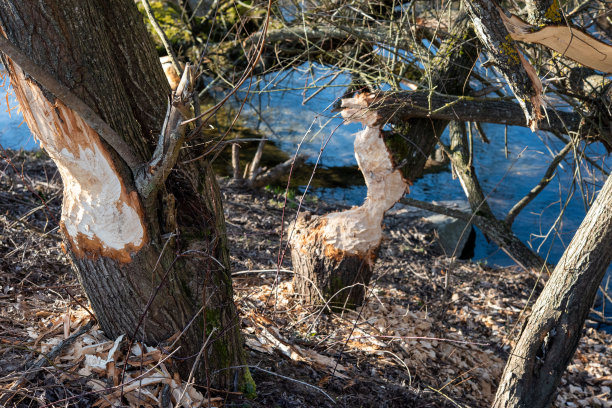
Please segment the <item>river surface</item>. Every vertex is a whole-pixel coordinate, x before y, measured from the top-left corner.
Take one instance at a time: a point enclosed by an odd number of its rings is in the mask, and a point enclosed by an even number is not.
[[[312,163],[328,167],[356,165],[353,149],[353,134],[362,128],[359,124],[344,125],[336,113],[331,112],[333,103],[341,98],[349,81],[347,76],[315,68],[268,75],[258,82],[251,84],[250,94],[241,116],[247,124],[258,129],[291,155],[297,151],[308,155]],[[563,145],[555,136],[544,132],[533,133],[527,128],[511,127],[507,128],[508,157],[505,152],[504,126],[484,124],[483,128],[491,143],[484,143],[475,130],[473,140],[474,164],[482,186],[492,209],[497,216],[503,217],[512,206],[540,181],[550,161]],[[514,222],[513,229],[517,236],[551,262],[557,262],[580,224],[597,190],[603,185],[604,177],[592,172],[584,165],[577,166],[574,155],[570,153],[558,169],[548,187],[523,210]],[[0,99],[0,142],[4,148],[36,150],[38,146],[17,110],[17,103],[11,94],[6,100],[4,93]],[[449,170],[433,174],[428,174],[416,181],[410,190],[410,197],[427,201],[465,200],[459,181],[454,179]],[[356,205],[361,204],[366,194],[365,185],[355,185],[345,188],[321,188],[308,191],[324,199]],[[510,266],[514,262],[478,231],[474,259],[493,265]],[[587,154],[609,172],[612,162],[599,143],[586,147]],[[609,287],[608,293],[612,292],[611,270],[601,284]],[[606,304],[606,314],[612,316],[612,304]],[[242,91],[233,103],[237,104],[246,95]],[[322,84],[329,84],[327,88],[321,90]],[[303,192],[306,186],[296,186]]]

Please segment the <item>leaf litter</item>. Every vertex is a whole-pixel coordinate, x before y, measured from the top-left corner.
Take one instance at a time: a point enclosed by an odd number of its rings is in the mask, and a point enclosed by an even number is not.
[[[277,269],[282,212],[273,193],[250,190],[222,181],[236,299],[242,319],[243,332],[258,396],[250,401],[237,394],[211,393],[187,383],[169,370],[172,352],[162,347],[136,343],[129,353],[126,338],[109,339],[93,324],[86,300],[59,246],[59,237],[52,218],[59,215],[61,186],[53,164],[43,156],[11,152],[14,168],[3,161],[0,195],[0,399],[12,397],[5,406],[145,407],[188,406],[314,407],[349,406],[393,407],[490,407],[506,359],[535,298],[541,289],[543,278],[510,268],[497,269],[469,262],[451,261],[443,257],[430,226],[423,222],[421,213],[406,207],[396,208],[386,220],[386,236],[366,302],[361,308],[331,315],[318,306],[304,304],[292,291],[290,259],[286,255],[281,269]],[[612,407],[612,335],[588,326],[559,388],[554,407]],[[33,374],[26,370],[76,334],[80,334]],[[320,213],[341,208],[341,204],[311,203]],[[288,208],[284,220],[286,228],[295,215],[295,210]],[[27,376],[28,380],[16,390],[8,391]]]

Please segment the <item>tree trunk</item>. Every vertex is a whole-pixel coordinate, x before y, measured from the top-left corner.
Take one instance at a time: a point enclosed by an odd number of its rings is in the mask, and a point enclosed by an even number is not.
[[[593,303],[600,283],[612,259],[612,176],[609,177],[562,257],[541,294],[534,305],[533,310],[507,363],[492,407],[514,407],[537,408],[550,406],[563,373],[575,352],[582,332],[583,325]]]
[[[125,333],[151,344],[158,344],[183,331],[176,368],[186,377],[209,333],[215,332],[195,374],[200,383],[208,376],[213,387],[225,389],[240,387],[252,391],[253,384],[247,369],[229,369],[245,364],[237,313],[233,300],[224,222],[218,186],[209,166],[204,161],[193,167],[179,166],[153,194],[145,199],[137,188],[134,168],[117,149],[113,149],[102,135],[90,126],[85,115],[41,85],[32,73],[6,57],[5,63],[27,124],[59,168],[64,185],[64,196],[60,226],[66,250],[103,330],[111,339]],[[166,113],[170,89],[142,20],[132,0],[112,0],[101,2],[90,0],[42,0],[34,3],[0,0],[0,34],[19,47],[31,61],[68,89],[117,133],[136,161],[146,164],[150,159]]]
[[[363,205],[346,211],[309,219],[303,218],[297,221],[291,236],[291,253],[295,273],[294,288],[312,303],[332,302],[334,306],[359,306],[362,302],[382,238],[382,222],[385,212],[401,198],[411,181],[421,175],[427,159],[432,152],[449,121],[424,118],[415,118],[407,121],[390,132],[383,132],[382,128],[391,116],[384,117],[371,106],[376,99],[373,94],[363,94],[342,101],[343,107],[342,116],[349,122],[361,122],[367,127],[355,136],[355,154],[368,188],[367,197]],[[432,69],[422,81],[424,86],[434,86],[439,93],[462,94],[465,89],[470,70],[478,55],[474,42],[475,38],[466,18],[459,18],[449,38],[445,40],[437,54],[430,64]]]

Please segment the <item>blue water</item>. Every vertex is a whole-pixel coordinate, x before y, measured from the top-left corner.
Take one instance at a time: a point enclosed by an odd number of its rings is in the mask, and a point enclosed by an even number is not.
[[[252,84],[248,101],[241,116],[250,126],[257,128],[289,153],[299,152],[308,155],[311,162],[317,162],[322,166],[337,166],[356,165],[353,149],[353,134],[362,128],[359,124],[343,125],[337,113],[331,112],[333,103],[342,97],[350,78],[315,66],[282,73],[271,74]],[[491,143],[485,144],[474,129],[473,146],[475,168],[492,209],[502,219],[510,208],[540,181],[551,159],[562,148],[562,143],[552,135],[544,132],[533,133],[527,128],[509,127],[507,132],[509,153],[506,159],[504,148],[504,126],[484,124],[483,128]],[[589,205],[605,179],[583,164],[577,165],[572,152],[558,169],[548,187],[519,214],[512,227],[517,236],[551,262],[557,262],[585,215]],[[37,145],[16,109],[17,104],[13,96],[9,96],[10,115],[3,95],[0,104],[0,144],[6,148],[37,149]],[[411,187],[410,196],[424,201],[465,200],[459,181],[453,180],[450,170],[439,173],[426,175]],[[478,232],[474,259],[493,265],[507,266],[513,264],[512,260]],[[310,190],[323,198],[356,205],[361,204],[366,194],[365,185],[343,188]],[[611,171],[612,161],[599,143],[586,147],[586,153],[608,171]],[[246,94],[239,92],[235,103],[239,104]],[[606,310],[612,312],[612,304],[607,304]],[[331,86],[321,90],[323,83]]]
[[[23,115],[18,111],[18,104],[12,91],[8,85],[8,79],[4,87],[0,87],[0,143],[3,147],[8,148],[17,149],[21,148],[28,150],[38,149],[38,145],[28,128],[23,119]],[[3,81],[0,78],[0,83]],[[6,96],[8,92],[8,99]]]
[[[246,106],[243,118],[253,126],[257,126],[286,151],[294,153],[298,150],[309,155],[311,161],[326,166],[356,165],[353,149],[353,134],[361,128],[360,124],[342,125],[342,120],[327,107],[342,96],[350,79],[344,75],[337,76],[330,87],[320,92],[306,103],[302,104],[326,81],[324,69],[295,70],[291,75],[267,75],[251,92],[251,105]],[[474,128],[474,165],[492,210],[502,218],[512,206],[539,182],[554,155],[564,146],[553,134],[543,132],[532,133],[528,128],[508,127],[507,134],[509,153],[506,159],[504,145],[504,125],[483,124],[483,128],[491,143],[484,143]],[[575,174],[575,157],[570,153],[558,169],[548,187],[524,209],[514,222],[514,230],[521,239],[553,263],[557,261],[582,220],[595,193],[603,184],[604,178],[589,171],[588,166],[580,165],[580,174]],[[465,199],[458,180],[453,180],[450,171],[426,175],[411,187],[410,196],[421,200],[434,201]],[[321,196],[350,204],[360,204],[365,196],[365,186],[355,186],[344,189],[319,189],[315,192]],[[492,244],[481,241],[475,257],[499,265],[509,265],[513,262]],[[612,163],[600,143],[586,147],[588,155],[609,171]],[[556,223],[559,213],[564,213],[562,219]],[[324,149],[318,160],[318,155],[323,145]],[[583,194],[588,197],[587,202],[582,199]],[[274,133],[267,128],[270,123]]]

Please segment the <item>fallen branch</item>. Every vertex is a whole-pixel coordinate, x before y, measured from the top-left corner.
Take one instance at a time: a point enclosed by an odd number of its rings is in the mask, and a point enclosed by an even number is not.
[[[398,201],[403,204],[452,217],[469,222],[474,224],[494,242],[517,264],[527,271],[535,269],[539,270],[543,268],[551,270],[551,266],[547,263],[537,260],[539,257],[531,259],[521,259],[516,257],[516,253],[521,253],[522,248],[516,248],[516,242],[508,237],[513,233],[508,229],[504,228],[502,223],[497,220],[492,220],[482,216],[448,208],[446,207],[405,197]]]
[[[406,92],[376,92],[374,101],[370,104],[369,108],[380,113],[382,120],[394,123],[401,123],[412,118],[424,118],[491,123],[525,127],[529,127],[529,124],[525,118],[519,105],[510,101],[469,96],[455,96],[426,91]],[[584,117],[575,112],[553,111],[548,114],[548,120],[540,122],[539,129],[546,131],[580,132],[583,137],[590,136],[597,137],[595,130],[592,135],[588,129],[579,129]]]
[[[295,163],[293,158],[287,160],[279,164],[259,175],[255,175],[255,176],[252,180],[248,180],[252,187],[262,187],[273,183],[277,181],[282,177],[287,174],[293,165],[294,169],[301,166],[306,162],[306,156],[298,155],[295,159]]]
[[[285,42],[293,43],[297,40],[302,40],[306,42],[329,42],[332,40],[344,42],[366,42],[372,44],[384,44],[388,42],[387,29],[380,28],[375,30],[361,27],[352,27],[341,25],[337,26],[329,25],[325,26],[321,25],[314,27],[300,25],[297,26],[285,27],[269,31],[265,39],[266,44],[269,46],[276,43]],[[414,52],[425,55],[424,49],[418,46],[418,43],[411,38],[400,38],[395,45],[398,49]],[[261,33],[255,33],[249,37],[246,41],[252,44],[257,43],[261,38]],[[419,28],[418,25],[413,28]]]

